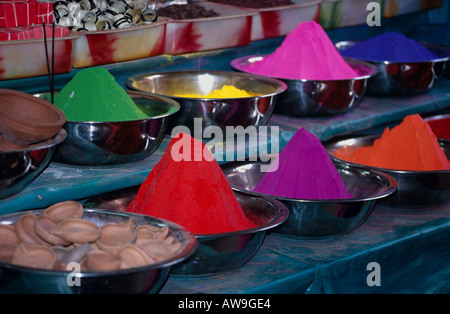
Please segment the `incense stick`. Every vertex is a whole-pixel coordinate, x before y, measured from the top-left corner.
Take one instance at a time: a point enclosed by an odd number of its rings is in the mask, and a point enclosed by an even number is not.
[[[54,69],[54,60],[55,42],[55,22],[53,19],[52,24],[52,52],[51,56],[52,60],[52,69],[51,74],[52,72],[51,85],[51,102],[53,105],[54,101],[54,78],[55,74]]]
[[[47,44],[47,40],[45,23],[44,16],[42,16],[42,24],[44,40],[45,53],[46,59],[49,83],[49,86],[51,90],[51,81],[50,68],[48,52]]]
[[[42,17],[42,22],[44,41],[45,50],[47,66],[48,75],[49,81],[49,85],[51,96],[51,102],[53,105],[54,99],[54,47],[55,27],[55,23],[53,20],[52,29],[52,53],[51,57],[52,61],[52,69],[50,69],[50,64],[48,50],[47,44],[48,42],[46,33],[46,29],[44,17]]]

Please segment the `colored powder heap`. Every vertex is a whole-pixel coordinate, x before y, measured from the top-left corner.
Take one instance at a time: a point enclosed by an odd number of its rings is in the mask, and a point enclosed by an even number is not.
[[[128,207],[127,211],[158,217],[172,221],[186,228],[194,234],[214,234],[247,229],[257,227],[246,217],[223,172],[202,141],[198,141],[186,134],[179,133],[170,143],[161,159],[149,174],[147,178],[140,187],[138,193]],[[182,159],[175,157],[181,155],[186,157]]]
[[[348,79],[354,78],[360,76],[345,61],[336,49],[331,41],[321,26],[314,21],[299,23],[297,28],[287,35],[281,45],[271,54],[265,57],[260,61],[250,64],[245,70],[252,73],[280,78],[289,79],[325,80]]]
[[[387,127],[380,138],[374,141],[373,145],[359,148],[352,151],[343,147],[335,151],[335,156],[354,163],[383,168],[390,169],[413,171],[425,171],[450,169],[450,162],[441,148],[434,133],[426,122],[417,114],[408,116],[403,119],[402,123],[390,130]]]
[[[380,61],[403,62],[413,62],[433,60],[439,58],[421,44],[401,34],[393,32],[388,32],[374,37],[359,43],[342,51],[341,55],[345,57],[350,57],[370,61]]]
[[[427,121],[432,130],[435,135],[439,138],[446,139],[450,140],[450,117],[446,117],[448,118],[445,118]]]
[[[239,89],[234,86],[230,85],[226,85],[219,89],[215,89],[207,94],[206,95],[196,94],[186,94],[174,95],[179,97],[202,98],[238,98],[245,97],[258,96],[260,95],[255,93],[244,91],[246,90]]]
[[[253,190],[257,192],[266,194],[299,199],[337,199],[352,198],[352,195],[348,192],[344,183],[331,159],[319,139],[305,129],[298,130],[283,149],[278,157],[278,162],[272,163],[279,166],[274,172],[266,172],[260,182]]]
[[[68,121],[91,121],[98,122],[135,120],[148,118],[148,115],[142,112],[132,99],[120,85],[116,82],[114,77],[105,69],[100,67],[94,67],[82,70],[75,75],[55,97],[54,102],[56,106],[64,112]]]

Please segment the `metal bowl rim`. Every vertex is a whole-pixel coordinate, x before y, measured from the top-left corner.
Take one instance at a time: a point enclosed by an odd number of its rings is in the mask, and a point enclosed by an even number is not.
[[[221,238],[226,237],[233,236],[237,236],[245,234],[260,232],[273,228],[285,221],[289,215],[289,211],[287,207],[282,203],[273,198],[265,198],[257,197],[258,201],[266,202],[270,203],[279,209],[279,214],[273,217],[267,222],[259,226],[242,230],[238,230],[229,232],[221,233],[209,233],[197,234],[193,233],[194,237],[200,240]],[[125,190],[131,189],[129,191],[125,192],[126,194],[133,193],[134,196],[137,191],[140,185],[128,188],[125,188]],[[90,206],[98,206],[99,200],[96,200],[96,196],[92,198],[87,200],[86,203],[94,203]],[[248,193],[240,193],[245,197],[249,197]],[[122,212],[121,210],[117,210],[115,211]],[[236,193],[235,191],[232,192]]]
[[[444,114],[439,114],[430,116],[423,118],[425,122],[430,121],[434,121],[434,120],[450,118],[450,113],[442,113]]]
[[[218,101],[234,100],[239,99],[257,99],[274,96],[284,92],[288,88],[286,83],[277,78],[264,76],[246,72],[223,71],[209,70],[187,70],[183,71],[152,72],[136,75],[127,79],[125,83],[128,88],[145,93],[147,93],[161,96],[186,100]],[[133,85],[133,82],[139,81],[143,78],[161,75],[161,76],[176,75],[193,75],[192,74],[200,75],[206,74],[226,76],[239,76],[251,78],[273,84],[279,86],[275,92],[257,96],[239,97],[216,98],[198,97],[191,97],[173,96],[165,94],[146,92],[139,89]]]
[[[17,149],[5,151],[0,151],[0,155],[4,154],[15,153],[28,152],[42,150],[44,149],[53,147],[61,143],[66,139],[67,135],[67,132],[63,127],[54,137],[38,143],[30,145],[28,147],[21,149]]]
[[[280,201],[288,201],[302,203],[331,203],[329,202],[337,203],[360,202],[371,201],[386,197],[396,192],[398,188],[398,184],[397,180],[388,174],[372,169],[365,168],[365,167],[360,165],[347,163],[333,160],[333,162],[338,163],[344,166],[359,170],[369,171],[373,174],[386,180],[389,184],[383,192],[375,195],[357,198],[337,199],[302,199],[285,197],[274,195],[272,195],[256,192],[238,187],[230,184],[233,190],[243,193],[260,197],[265,197],[274,198]],[[250,163],[254,164],[259,162],[239,162],[240,165],[244,166]],[[224,164],[220,167],[226,167],[228,164]],[[237,164],[238,162],[232,163]]]
[[[432,116],[431,116],[424,118],[424,121],[429,122],[427,121],[432,121],[441,119],[445,119],[450,118],[450,113],[446,113],[444,114],[440,114]],[[437,137],[439,142],[443,143],[446,145],[450,145],[450,139],[439,137]]]
[[[347,81],[353,81],[369,79],[379,73],[377,67],[370,63],[365,61],[351,58],[343,58],[346,62],[363,66],[369,68],[372,72],[368,74],[347,79],[323,80],[296,79],[282,78],[268,75],[264,77],[279,79],[277,80],[282,80],[288,82],[300,82],[304,83],[309,82],[321,83]],[[259,57],[263,58],[269,54],[260,54],[258,55],[250,55],[242,57],[237,58],[231,61],[230,66],[234,69],[241,72],[245,73],[254,74],[241,68],[241,63],[246,61],[252,58],[259,58]],[[259,75],[258,73],[253,75]]]
[[[337,157],[328,152],[330,156],[333,160],[338,162],[356,167],[363,167],[369,170],[382,172],[386,174],[403,174],[405,175],[410,174],[414,175],[423,174],[443,174],[450,173],[450,169],[446,170],[430,170],[426,171],[416,170],[406,170],[392,169],[359,164],[344,160]],[[351,137],[343,137],[333,141],[333,140],[329,142],[330,145],[339,142],[358,138],[371,139],[376,139],[380,137],[379,135],[361,135],[363,136]],[[439,140],[438,142],[447,146],[450,146],[450,142],[443,141]]]
[[[230,237],[243,235],[248,234],[254,234],[268,230],[276,227],[286,221],[289,215],[289,211],[287,207],[281,202],[275,199],[276,198],[260,197],[257,198],[269,202],[276,206],[280,211],[279,215],[275,216],[269,221],[259,226],[252,228],[223,233],[199,234],[193,234],[199,240],[210,240],[220,238]],[[248,195],[249,194],[238,190],[244,195]]]
[[[349,59],[358,60],[371,63],[374,64],[380,65],[397,64],[401,65],[402,64],[418,64],[422,63],[424,64],[428,63],[445,62],[449,60],[450,60],[450,54],[446,57],[442,57],[434,59],[422,61],[394,61],[382,60],[384,61],[377,60],[359,59],[361,58],[346,57]],[[439,48],[443,49],[447,49],[450,48],[444,45],[443,45],[432,43],[418,42],[422,44],[427,48],[426,45],[432,45]],[[349,40],[347,41],[340,41],[335,43],[335,46],[346,43],[351,43],[355,44],[361,41],[353,41]]]
[[[86,212],[106,214],[109,215],[129,216],[144,219],[148,217],[164,224],[175,229],[183,234],[186,239],[186,245],[180,252],[168,259],[149,265],[112,271],[94,272],[80,272],[80,276],[83,278],[92,277],[101,277],[119,275],[125,275],[131,273],[137,273],[145,271],[159,270],[166,268],[183,261],[190,257],[196,250],[198,246],[198,243],[193,234],[183,227],[173,222],[160,218],[147,215],[98,209],[90,209],[84,208]],[[56,276],[67,275],[71,271],[63,271],[40,269],[16,265],[0,261],[0,267],[11,269],[24,271],[25,272]],[[22,212],[14,212],[8,214],[0,215],[0,223],[5,219],[9,217],[15,217]],[[30,211],[36,213],[41,213],[44,209],[32,210]]]

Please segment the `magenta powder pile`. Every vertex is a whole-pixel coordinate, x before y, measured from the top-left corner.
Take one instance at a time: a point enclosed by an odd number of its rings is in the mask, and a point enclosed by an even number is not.
[[[288,34],[280,46],[271,54],[265,57],[260,61],[254,62],[246,67],[245,71],[257,74],[285,79],[291,79],[326,80],[349,79],[360,76],[345,61],[336,49],[324,30],[318,23],[312,21],[298,24],[297,28]]]
[[[303,128],[297,131],[278,156],[278,163],[276,160],[272,165],[278,165],[277,170],[270,172],[270,167],[253,191],[265,194],[290,198],[315,200],[352,198],[352,195],[348,192],[344,183],[331,159],[327,153],[320,140],[314,135]]]

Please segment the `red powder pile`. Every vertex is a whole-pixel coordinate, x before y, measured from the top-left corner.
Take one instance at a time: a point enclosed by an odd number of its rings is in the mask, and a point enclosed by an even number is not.
[[[186,228],[194,234],[212,234],[229,232],[257,227],[256,225],[246,217],[223,172],[203,142],[198,141],[186,134],[182,133],[173,138],[161,159],[155,166],[141,186],[136,196],[127,208],[127,211],[158,217],[174,222]],[[186,158],[179,158],[180,154]]]
[[[450,169],[450,162],[441,148],[434,133],[426,122],[417,114],[408,116],[403,119],[402,123],[390,130],[387,127],[380,138],[374,141],[372,146],[363,147],[352,151],[344,147],[339,149],[334,153],[336,157],[352,162],[381,168],[412,171],[426,171]]]
[[[450,140],[450,117],[446,117],[446,118],[432,120],[428,121],[429,126],[430,126],[434,133],[438,138],[446,139]]]
[[[336,49],[326,33],[320,25],[314,21],[299,23],[297,28],[287,35],[281,45],[271,54],[265,57],[260,61],[250,64],[245,70],[252,73],[280,78],[289,79],[327,80],[348,79],[354,78],[359,76],[345,61]]]

